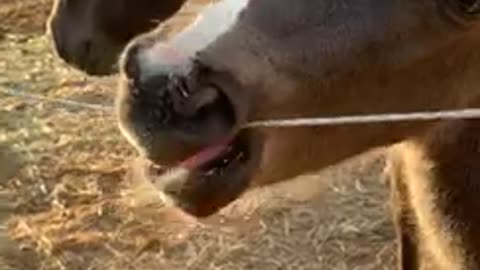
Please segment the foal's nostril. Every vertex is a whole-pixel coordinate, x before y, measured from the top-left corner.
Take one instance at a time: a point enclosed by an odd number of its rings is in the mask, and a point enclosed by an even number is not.
[[[198,89],[188,97],[179,109],[176,108],[177,113],[182,116],[181,120],[176,122],[175,125],[181,133],[196,141],[211,142],[223,137],[227,134],[234,128],[236,120],[235,114],[231,103],[228,98],[224,95],[222,91],[214,87],[208,86],[205,88]]]
[[[179,109],[185,116],[191,117],[199,113],[200,110],[207,108],[207,106],[214,104],[215,101],[221,97],[217,89],[213,87],[208,87],[198,92],[192,94],[186,98],[186,100]]]

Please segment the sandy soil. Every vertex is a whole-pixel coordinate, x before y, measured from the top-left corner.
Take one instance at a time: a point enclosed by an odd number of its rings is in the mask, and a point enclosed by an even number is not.
[[[395,262],[393,232],[388,212],[388,193],[380,174],[383,166],[382,151],[376,151],[313,175],[300,177],[289,183],[250,192],[217,215],[205,220],[195,220],[174,209],[165,208],[159,204],[157,193],[127,168],[135,157],[135,153],[119,134],[112,115],[108,112],[50,102],[42,102],[5,93],[24,93],[54,99],[58,98],[110,106],[115,92],[115,77],[89,78],[65,65],[52,55],[48,40],[43,34],[43,26],[51,3],[47,0],[1,0],[0,7],[0,138],[0,220],[6,226],[0,226],[0,269],[100,269],[104,270],[143,269],[273,269],[392,269]],[[178,16],[192,16],[187,10]]]

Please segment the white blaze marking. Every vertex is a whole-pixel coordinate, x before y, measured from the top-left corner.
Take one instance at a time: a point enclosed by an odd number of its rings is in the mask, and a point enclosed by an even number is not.
[[[189,57],[206,47],[221,35],[226,32],[236,23],[238,15],[248,4],[249,0],[223,0],[216,3],[211,4],[205,7],[202,12],[198,15],[195,21],[174,37],[167,41],[159,41],[151,47],[141,51],[138,56],[138,60],[141,67],[142,78],[147,78],[153,75],[167,71],[182,71],[188,69]]]
[[[229,30],[235,23],[240,12],[247,6],[248,2],[247,0],[222,0],[222,1],[208,5],[198,16],[194,22],[181,32],[169,41],[170,45],[181,50],[187,54],[192,55],[196,52],[202,50],[221,35]]]

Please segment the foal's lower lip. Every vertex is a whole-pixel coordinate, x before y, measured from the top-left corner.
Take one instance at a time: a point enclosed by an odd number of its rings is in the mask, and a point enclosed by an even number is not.
[[[189,169],[195,169],[200,167],[213,160],[228,149],[233,139],[232,135],[221,140],[219,143],[209,146],[185,160],[180,163],[180,166]]]

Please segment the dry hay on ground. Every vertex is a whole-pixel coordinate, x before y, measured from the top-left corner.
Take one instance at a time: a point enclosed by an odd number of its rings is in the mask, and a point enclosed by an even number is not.
[[[44,263],[48,262],[52,269],[88,269],[205,269],[391,269],[394,258],[391,226],[385,203],[385,188],[379,184],[376,174],[364,174],[367,170],[380,171],[382,166],[381,159],[372,157],[367,160],[344,165],[340,170],[328,171],[319,176],[305,177],[297,180],[295,191],[290,184],[272,189],[254,191],[224,210],[220,214],[201,223],[172,209],[166,209],[156,204],[153,197],[138,203],[138,195],[145,199],[145,192],[138,192],[131,202],[127,197],[103,196],[84,204],[79,204],[63,209],[52,210],[31,216],[23,216],[13,227],[12,233],[26,245],[39,251]],[[316,185],[319,190],[313,194],[304,193]],[[337,181],[329,184],[331,178]]]
[[[0,16],[1,20],[0,27],[0,39],[2,34],[15,32],[30,33],[43,31],[45,27],[45,22],[50,10],[50,6],[53,0],[2,0],[0,4]]]
[[[375,152],[330,169],[317,176],[301,177],[297,183],[282,184],[275,188],[253,191],[214,217],[199,222],[173,209],[166,209],[158,204],[155,192],[128,172],[128,164],[135,154],[118,132],[111,114],[87,109],[29,100],[0,93],[0,144],[6,145],[20,157],[21,165],[16,175],[2,187],[1,204],[0,209],[8,209],[3,219],[10,218],[9,233],[25,250],[17,251],[9,244],[0,247],[0,270],[7,263],[14,269],[103,269],[107,270],[142,269],[372,269],[391,269],[394,261],[393,233],[388,212],[386,186],[378,179],[383,164],[381,153]],[[115,92],[114,78],[88,78],[63,64],[51,54],[47,40],[40,34],[9,32],[0,43],[0,90],[23,91],[52,98],[61,98],[110,106]],[[177,29],[179,24],[172,23],[170,30]],[[5,7],[9,0],[0,4],[0,10]]]

